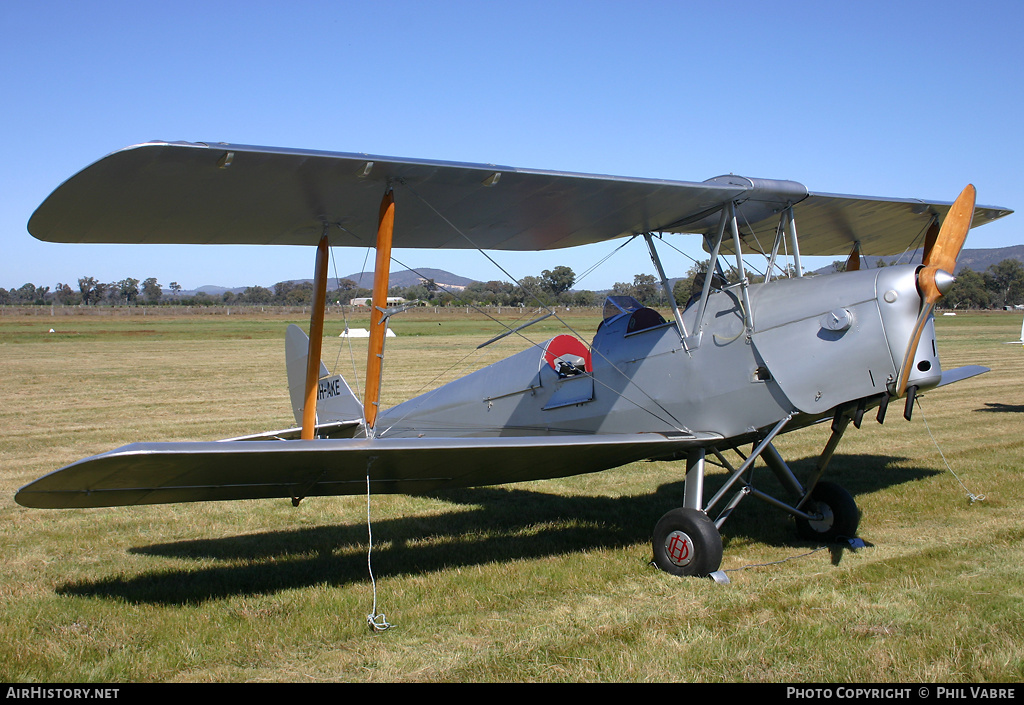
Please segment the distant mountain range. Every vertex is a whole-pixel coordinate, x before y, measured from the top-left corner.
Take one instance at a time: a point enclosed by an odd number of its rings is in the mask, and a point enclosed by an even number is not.
[[[998,263],[1006,259],[1015,259],[1024,264],[1024,244],[1001,248],[975,249],[963,249],[957,259],[957,271],[969,269],[979,272],[983,272],[990,266]],[[878,257],[864,256],[865,268],[875,268],[879,260],[883,260],[888,263],[894,263],[898,258],[894,256],[886,257]],[[922,249],[911,252],[909,261],[906,257],[899,259],[903,263],[920,263],[922,258]],[[818,274],[824,274],[832,271],[832,266],[827,266],[814,271]]]
[[[964,249],[957,260],[958,270],[965,269],[971,269],[977,272],[983,272],[990,266],[1007,259],[1016,259],[1024,264],[1024,244],[1010,247],[983,249]]]
[[[433,279],[438,286],[450,290],[461,290],[476,280],[453,274],[444,270],[424,268],[415,271],[411,270],[404,270],[391,273],[389,279],[389,287],[399,286],[404,288],[420,284],[425,279]],[[337,278],[329,278],[327,284],[328,290],[338,289],[338,281],[348,279],[356,283],[359,287],[371,289],[373,282],[373,272],[360,272]],[[205,285],[191,291],[182,291],[180,295],[191,295],[197,292],[203,292],[215,297],[222,295],[226,290],[238,294],[244,292],[247,287],[240,287],[232,288],[214,285]],[[312,279],[288,280],[296,284],[305,283],[312,283]],[[266,288],[273,290],[274,284],[268,284]]]
[[[409,287],[420,284],[426,279],[431,279],[440,287],[460,290],[477,280],[456,275],[444,270],[426,268],[415,270],[406,270],[390,273],[389,280],[389,286]],[[352,274],[340,278],[352,280],[358,286],[365,288],[372,288],[373,282],[373,272],[361,272],[356,274]],[[330,279],[327,286],[332,287]]]
[[[390,273],[390,286],[409,287],[419,284],[425,279],[432,279],[440,287],[451,290],[464,288],[476,280],[438,269],[426,268],[417,270],[406,270]],[[958,270],[969,269],[982,273],[990,266],[1006,259],[1016,259],[1024,264],[1024,244],[1001,248],[975,249],[964,249],[958,259]],[[182,291],[180,295],[191,295],[201,291],[215,297],[227,291],[231,291],[237,294],[243,292],[246,287],[231,288],[214,285],[206,285],[191,291]],[[373,272],[361,272],[347,275],[339,279],[350,279],[359,286],[368,289],[372,288]],[[891,263],[897,257],[864,257],[868,268],[876,267],[879,258]],[[920,262],[922,251],[918,250],[911,255],[911,262]],[[328,282],[328,289],[336,289],[339,278],[330,278]],[[815,271],[820,274],[831,272],[831,265]],[[311,282],[311,279],[291,280],[295,283]],[[265,288],[272,289],[274,284],[268,284]]]

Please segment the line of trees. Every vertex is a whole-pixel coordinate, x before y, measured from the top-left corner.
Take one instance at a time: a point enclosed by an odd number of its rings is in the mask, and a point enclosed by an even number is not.
[[[1024,305],[1024,264],[1017,259],[1009,258],[989,266],[982,273],[966,268],[959,272],[951,289],[939,302],[939,307],[959,309],[997,309],[1009,306]],[[653,276],[637,274],[632,285],[616,284],[612,293],[631,295],[647,305],[655,305],[664,299],[660,285]],[[683,278],[678,279],[673,288],[673,294],[677,303],[682,306],[697,293],[708,266],[708,260],[694,264]],[[731,265],[725,273],[725,281],[736,281],[737,271]],[[837,272],[845,268],[845,262],[835,262],[833,267]],[[751,283],[757,283],[762,278],[748,274]],[[876,266],[892,266],[883,260],[879,260]]]
[[[178,282],[171,282],[166,293],[156,278],[138,279],[126,278],[116,282],[103,283],[92,277],[81,277],[76,286],[59,282],[54,289],[27,283],[16,289],[0,289],[0,304],[89,306],[182,305],[274,305],[303,306],[312,304],[313,286],[308,282],[280,282],[271,288],[251,286],[240,292],[225,291],[221,296],[199,292],[183,296]],[[594,306],[602,303],[604,292],[572,289],[577,276],[569,266],[557,266],[536,276],[525,276],[517,283],[502,281],[474,282],[461,290],[449,290],[428,278],[411,287],[393,287],[388,294],[433,305],[564,306]],[[959,273],[952,288],[940,302],[943,307],[963,309],[999,308],[1009,305],[1024,304],[1024,264],[1015,259],[1005,259],[980,273],[966,268]],[[631,282],[615,282],[610,294],[628,295],[649,306],[665,305],[667,301],[660,283],[651,274],[636,274]],[[676,280],[672,294],[680,305],[684,305],[698,289],[708,265],[707,260],[693,264],[685,276]],[[343,278],[328,294],[329,302],[346,304],[353,299],[371,296],[371,291]],[[735,280],[735,270],[731,268],[726,274],[726,280]],[[836,262],[833,267],[840,271],[844,263]]]
[[[965,268],[956,273],[956,279],[950,290],[939,302],[940,307],[958,309],[979,309],[1000,308],[1024,304],[1024,265],[1018,259],[1008,258],[990,266],[981,272]],[[835,271],[844,271],[845,261],[835,261],[832,266]],[[882,267],[891,265],[880,258],[875,266]]]
[[[184,305],[309,305],[313,298],[313,285],[309,282],[279,282],[272,287],[250,286],[240,292],[226,291],[218,295],[201,292],[182,294],[180,285],[173,281],[166,292],[155,278],[144,279],[128,278],[115,282],[101,282],[93,277],[81,277],[75,286],[61,282],[54,288],[27,283],[16,289],[0,289],[0,304],[89,306]],[[529,306],[545,304],[588,305],[600,303],[598,294],[590,291],[572,291],[576,276],[570,267],[558,266],[537,276],[526,276],[517,284],[501,281],[474,282],[463,289],[448,289],[428,278],[410,287],[392,287],[388,294],[437,305],[457,305],[469,303],[487,305]],[[371,296],[371,291],[349,279],[342,279],[327,293],[330,302],[346,304],[353,299]]]
[[[93,277],[83,277],[78,280],[77,289],[66,283],[58,283],[53,290],[46,286],[38,286],[31,283],[27,283],[16,289],[7,290],[0,287],[0,304],[48,305],[52,304],[69,305],[136,305],[142,303],[152,304],[159,303],[163,295],[163,291],[156,278],[149,278],[140,283],[140,279],[130,278],[108,283],[101,282]],[[171,284],[172,290],[177,284]]]
[[[1001,308],[1005,306],[1024,304],[1024,265],[1016,259],[1007,259],[988,267],[984,272],[979,273],[969,269],[964,269],[958,273],[954,285],[941,302],[946,307],[965,309]]]
[[[54,289],[27,283],[16,289],[0,289],[0,304],[89,306],[184,305],[279,305],[298,306],[312,304],[314,286],[309,282],[279,282],[272,287],[250,286],[240,292],[226,291],[217,296],[202,291],[183,295],[180,284],[172,282],[167,293],[155,278],[144,279],[128,278],[115,282],[103,283],[93,277],[81,277],[76,286],[59,282]],[[568,305],[590,305],[598,301],[599,295],[589,291],[581,292],[571,291],[576,276],[570,267],[559,266],[538,275],[525,277],[518,285],[501,281],[475,282],[462,289],[448,289],[428,278],[411,287],[392,287],[388,294],[435,305],[455,305],[468,304],[526,306],[561,303]],[[349,279],[342,279],[328,293],[329,302],[346,304],[353,299],[371,296],[371,291]]]

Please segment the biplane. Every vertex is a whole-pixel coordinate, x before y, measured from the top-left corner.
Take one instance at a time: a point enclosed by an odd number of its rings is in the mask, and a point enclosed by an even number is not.
[[[210,442],[137,442],[76,462],[22,487],[15,500],[28,507],[69,508],[262,498],[290,498],[371,493],[417,493],[591,473],[646,459],[685,462],[683,497],[653,528],[654,563],[672,574],[706,576],[719,571],[723,552],[720,528],[742,499],[753,495],[794,516],[800,535],[823,541],[856,536],[860,512],[848,491],[822,478],[844,432],[871,411],[883,423],[890,402],[901,399],[909,421],[917,393],[986,371],[978,365],[942,371],[936,345],[932,309],[952,284],[957,258],[969,229],[1011,213],[1005,208],[977,207],[971,185],[952,203],[815,193],[797,182],[729,176],[694,182],[615,177],[474,164],[213,143],[152,142],[121,149],[86,168],[58,187],[32,215],[28,230],[40,240],[73,243],[179,243],[299,245],[315,249],[314,303],[309,335],[294,326],[286,334],[286,365],[296,427]],[[667,317],[629,297],[609,297],[592,341],[564,333],[401,404],[382,410],[379,399],[391,248],[470,248],[488,251],[565,248],[629,237],[644,238],[672,310]],[[376,248],[375,280],[364,398],[320,362],[329,247]],[[685,235],[701,237],[711,264],[688,302],[676,302],[657,251],[664,238]],[[832,431],[809,477],[798,478],[772,443],[781,434],[830,421]],[[800,257],[848,255],[845,272],[804,277]],[[860,256],[898,254],[923,245],[923,263],[865,269]],[[759,457],[779,480],[786,496],[779,499],[754,486],[752,468]],[[707,464],[724,466],[726,479],[710,498],[704,489]],[[764,280],[754,284],[744,260],[752,255],[765,258]],[[743,448],[738,462],[724,455]]]

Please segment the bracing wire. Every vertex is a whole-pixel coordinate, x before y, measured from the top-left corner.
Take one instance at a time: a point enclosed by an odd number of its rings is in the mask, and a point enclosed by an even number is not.
[[[669,241],[662,237],[663,233],[658,233],[659,240],[678,254],[690,260],[696,265],[700,265],[702,263],[692,256],[678,248]]]
[[[925,237],[928,230],[931,226],[935,219],[933,215],[933,218],[927,222],[899,256],[896,261],[896,265],[902,261],[904,257],[907,257],[909,263],[909,254],[920,246],[923,246]]]
[[[405,188],[431,210],[459,235],[498,269],[537,301],[539,307],[550,312],[565,328],[578,338],[583,339],[580,334],[552,308],[546,305],[536,293],[526,287],[517,279],[481,248],[467,235],[414,189],[405,184]],[[622,398],[667,424],[680,431],[687,432],[681,423],[650,394],[623,372],[612,365],[623,377],[672,421],[662,418],[652,410],[619,393]],[[594,380],[606,386],[611,391],[611,387],[598,380]],[[529,341],[523,334],[517,334]],[[534,346],[539,344],[530,341]],[[506,324],[499,322],[502,326]]]
[[[481,248],[467,235],[431,204],[407,184],[406,188],[450,227],[497,268],[536,300],[540,308],[548,311],[569,331],[578,338],[582,339],[581,335],[566,321],[558,315],[557,311],[546,305],[535,292],[527,288],[517,279]],[[643,394],[653,401],[649,394],[640,389]]]
[[[352,366],[353,378],[355,385],[355,392],[357,396],[361,396],[359,385],[359,378],[352,344],[351,337],[347,337],[347,347],[349,352],[350,362]],[[332,249],[330,249],[332,266],[334,270],[336,283],[340,281],[337,268],[337,262]],[[349,328],[349,324],[346,306],[342,304],[341,308],[346,332]],[[342,350],[345,345],[339,343],[334,369],[337,370],[340,360]],[[368,247],[366,256],[364,257],[363,268],[361,271],[365,271],[366,257],[368,259],[369,249]]]
[[[673,419],[672,422],[663,418],[650,409],[630,398],[621,392],[613,390],[610,385],[601,380],[595,379],[596,383],[619,395],[623,399],[662,422],[680,431],[686,431],[686,428],[681,428],[677,420],[645,391],[641,388],[632,380],[613,365],[611,367],[624,376],[630,384],[634,386]],[[487,317],[499,325],[505,328],[509,333],[513,333],[521,338],[531,346],[540,349],[542,344],[530,338],[520,330],[516,330],[511,326],[493,316],[485,310],[471,303],[467,303],[466,305]],[[457,367],[476,352],[474,349],[466,353],[463,357],[455,361],[444,370],[440,371],[433,379],[422,386],[421,390],[431,385],[437,380],[443,377],[449,372]],[[560,321],[577,337],[581,337],[551,309],[542,305],[542,307],[550,311],[555,318]],[[413,413],[416,409],[410,408],[409,412],[401,417],[396,419],[393,424],[379,433],[378,435],[385,435],[394,424],[402,420],[409,413]],[[397,259],[392,256],[392,261],[412,271],[416,272]],[[441,289],[454,296],[454,292],[449,292],[441,285]],[[622,245],[610,254],[613,254],[625,245]],[[516,321],[520,320],[525,316],[520,316]],[[429,393],[425,400],[429,399]],[[434,389],[432,393],[439,390]],[[537,296],[531,292],[531,295]],[[589,271],[592,271],[593,267]]]
[[[596,270],[639,236],[637,235],[633,235],[588,268],[576,278],[575,283],[578,283]]]
[[[741,212],[744,223],[755,242],[758,252],[766,261],[766,263],[770,263],[770,258],[761,244],[755,230],[750,224],[746,216],[746,214]],[[759,276],[766,277],[767,270],[763,273],[744,259],[745,266],[749,266]],[[742,232],[740,235],[740,239],[742,242]],[[742,259],[742,251],[740,255]]]

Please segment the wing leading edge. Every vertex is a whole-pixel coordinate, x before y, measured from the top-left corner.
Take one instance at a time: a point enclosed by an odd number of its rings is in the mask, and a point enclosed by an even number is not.
[[[374,244],[380,200],[386,188],[395,187],[397,203],[394,248],[429,248],[535,250],[581,245],[652,229],[683,215],[714,207],[743,190],[735,186],[609,177],[518,169],[502,166],[221,144],[153,142],[129,147],[101,159],[64,182],[39,208],[29,221],[29,231],[41,240],[82,243],[128,243],[316,245],[326,228],[333,246],[366,246]]]
[[[398,200],[394,247],[514,250],[552,249],[593,243],[644,232],[713,233],[722,203],[737,201],[745,235],[744,248],[753,251],[770,246],[782,210],[793,204],[800,232],[801,250],[806,255],[847,255],[853,242],[860,241],[864,252],[877,255],[901,253],[932,221],[947,212],[949,203],[812,193],[796,182],[721,176],[701,183],[522,169],[513,167],[226,144],[152,142],[125,148],[90,165],[58,187],[34,213],[28,230],[40,240],[81,243],[127,243],[315,245],[326,231],[333,246],[371,246],[374,240],[380,200],[385,188],[394,187]],[[1006,209],[979,207],[973,223],[979,225],[1011,213]]]
[[[672,458],[689,448],[710,445],[723,439],[717,434],[671,435],[645,433],[587,436],[521,437],[450,439],[324,439],[308,441],[239,440],[184,443],[136,443],[73,463],[22,488],[16,495],[17,503],[34,508],[81,508],[223,500],[364,494],[369,474],[372,493],[418,494],[445,489],[544,479],[594,472],[649,458]]]

